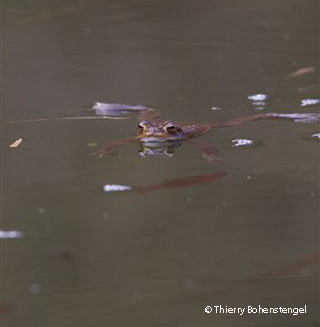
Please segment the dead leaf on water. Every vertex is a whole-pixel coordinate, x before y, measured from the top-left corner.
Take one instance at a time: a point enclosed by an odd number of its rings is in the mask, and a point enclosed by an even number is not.
[[[296,77],[306,74],[311,73],[315,71],[315,67],[312,66],[308,67],[304,67],[297,70],[286,76],[289,78]]]
[[[17,139],[16,141],[9,145],[10,148],[17,148],[22,142],[22,138]]]

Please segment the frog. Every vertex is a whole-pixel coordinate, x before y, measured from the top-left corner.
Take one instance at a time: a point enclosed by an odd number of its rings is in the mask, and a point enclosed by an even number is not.
[[[296,122],[313,123],[320,121],[320,114],[314,113],[257,113],[250,115],[233,118],[224,122],[178,122],[171,120],[164,119],[160,110],[149,106],[112,103],[96,103],[92,108],[97,115],[109,115],[118,116],[125,115],[132,112],[138,112],[139,116],[139,121],[134,135],[129,137],[112,141],[93,154],[100,158],[106,155],[115,153],[113,150],[128,143],[139,143],[139,152],[142,156],[159,155],[169,158],[173,156],[178,148],[183,144],[193,144],[200,148],[202,153],[202,157],[210,163],[219,160],[223,160],[219,155],[215,146],[199,140],[193,140],[206,134],[211,130],[215,128],[224,128],[237,126],[252,122],[259,120],[279,120],[281,119],[292,120]]]

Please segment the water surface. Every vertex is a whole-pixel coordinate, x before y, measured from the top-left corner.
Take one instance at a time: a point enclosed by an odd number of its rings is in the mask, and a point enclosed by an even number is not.
[[[0,319],[4,326],[213,326],[315,326],[318,322],[319,292],[317,254],[319,250],[319,141],[310,135],[319,133],[319,125],[288,122],[261,121],[244,126],[212,131],[201,139],[216,146],[224,160],[211,164],[202,159],[199,151],[188,145],[181,146],[172,158],[151,157],[143,158],[135,145],[122,146],[116,155],[98,160],[89,154],[105,142],[124,137],[135,131],[137,123],[135,114],[126,120],[54,121],[4,126],[1,140],[2,164],[2,215],[1,230],[20,232],[19,237],[1,238],[1,302],[11,310],[0,310]],[[3,120],[88,114],[82,108],[97,101],[149,105],[160,108],[172,120],[220,121],[258,112],[319,112],[319,104],[301,105],[303,99],[318,99],[318,62],[317,1],[288,0],[280,1],[144,1],[4,1]],[[164,189],[142,195],[130,192],[102,193],[102,185],[109,184],[149,186],[173,178],[227,171],[227,176],[215,182],[173,189]],[[242,315],[204,314],[205,305],[221,305],[228,306],[307,307],[306,315]],[[257,141],[257,146],[233,146],[238,139]],[[293,77],[287,76],[304,67],[314,67],[314,71]],[[10,149],[8,145],[19,138],[24,140],[18,148]],[[247,98],[261,94],[266,98]]]

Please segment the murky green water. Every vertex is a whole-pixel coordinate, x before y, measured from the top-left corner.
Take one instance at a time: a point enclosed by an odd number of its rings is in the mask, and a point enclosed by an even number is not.
[[[212,131],[201,139],[216,146],[224,160],[210,164],[202,159],[199,151],[184,144],[172,158],[151,157],[143,158],[134,144],[119,148],[119,156],[108,156],[100,160],[88,155],[96,149],[90,146],[127,136],[136,129],[136,117],[132,114],[128,120],[66,121],[35,122],[4,126],[1,140],[2,164],[2,215],[1,230],[23,232],[1,239],[1,304],[0,321],[3,326],[316,326],[319,321],[319,268],[319,141],[311,135],[320,131],[319,125],[263,121],[228,129]],[[161,108],[168,117],[185,121],[221,121],[263,110],[267,112],[319,112],[319,105],[300,107],[302,99],[318,99],[318,66],[317,1],[290,0],[278,1],[130,1],[3,1],[3,81],[2,94],[3,120],[87,114],[81,108],[96,101],[152,105]],[[157,191],[142,195],[137,193],[102,193],[103,184],[152,185],[168,179],[214,172],[228,172],[226,177],[213,183]],[[307,307],[307,314],[205,314],[206,305],[284,307]],[[232,147],[234,139],[257,140],[260,146]],[[268,97],[264,104],[253,104],[247,96],[265,93]],[[315,71],[293,77],[286,76],[303,67],[315,67]],[[9,149],[8,145],[20,137],[24,140],[18,148]]]

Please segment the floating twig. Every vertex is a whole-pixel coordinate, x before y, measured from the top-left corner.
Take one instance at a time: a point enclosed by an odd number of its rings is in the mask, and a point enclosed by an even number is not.
[[[33,119],[17,120],[0,122],[0,124],[14,124],[18,123],[37,122],[41,122],[59,120],[82,120],[101,119],[110,119],[115,120],[128,119],[127,117],[123,117],[105,116],[81,116],[77,117],[65,117],[37,118]]]
[[[17,148],[22,142],[22,138],[20,138],[18,139],[9,145],[10,148]]]
[[[311,66],[312,67],[304,67],[297,70],[293,72],[286,76],[289,78],[297,77],[305,74],[311,73],[315,71],[315,67]]]

